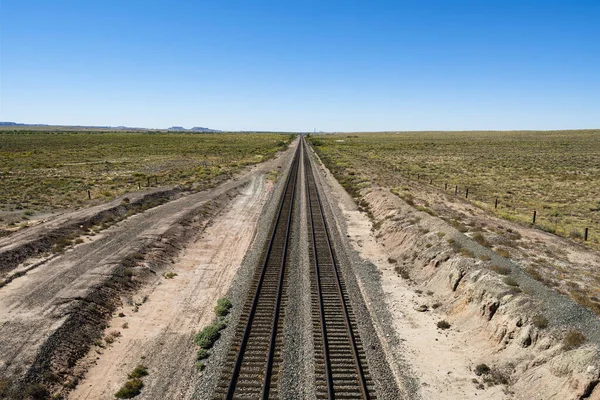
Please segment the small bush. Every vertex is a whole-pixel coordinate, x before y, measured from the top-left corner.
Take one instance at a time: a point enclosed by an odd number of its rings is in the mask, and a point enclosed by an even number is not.
[[[388,263],[392,264],[396,264],[397,262],[397,260],[393,258],[388,258]]]
[[[229,310],[231,309],[232,305],[231,301],[226,298],[222,298],[217,301],[217,304],[214,309],[215,314],[220,317],[223,317],[229,314]]]
[[[209,354],[209,353],[206,349],[202,348],[201,348],[197,351],[196,358],[198,360],[200,360],[208,358]]]
[[[508,250],[503,248],[494,249],[496,250],[494,251],[499,255],[506,258],[509,258],[510,254]]]
[[[122,399],[128,399],[133,398],[140,394],[141,390],[144,386],[142,381],[139,379],[131,379],[125,383],[117,393],[115,393],[115,397]]]
[[[518,282],[514,279],[510,277],[505,277],[503,280],[503,281],[506,285],[514,287],[518,287],[519,286]]]
[[[563,346],[565,350],[570,350],[574,349],[578,347],[586,341],[585,336],[581,332],[573,330],[569,330],[566,334],[563,340]]]
[[[494,265],[493,265],[489,267],[493,271],[501,275],[509,275],[511,272],[511,268],[509,267]]]
[[[487,365],[482,363],[482,364],[477,365],[475,369],[475,373],[477,376],[486,375],[490,372],[490,368]]]
[[[485,247],[490,247],[491,245],[483,235],[484,234],[482,234],[478,232],[473,236],[473,240],[474,240],[481,245]]]
[[[540,314],[536,314],[532,319],[532,322],[535,327],[539,329],[545,329],[548,325],[548,321],[546,317]]]
[[[176,276],[178,276],[178,274],[173,272],[169,272],[164,274],[163,275],[165,279],[171,279],[175,277]]]
[[[446,235],[445,232],[437,232],[437,236],[440,238],[444,237]]]
[[[483,254],[485,255],[482,255],[478,258],[482,261],[489,261],[491,258],[487,255]]]
[[[148,371],[146,367],[142,365],[138,365],[128,376],[129,379],[138,379],[148,375]]]
[[[441,305],[442,307],[442,303],[438,302],[435,303],[431,306],[433,307],[431,308],[436,309],[440,307]]]
[[[200,347],[204,349],[210,349],[219,338],[220,336],[220,331],[226,326],[223,322],[219,321],[206,327],[199,333],[194,337],[194,342]]]
[[[204,362],[198,361],[195,365],[198,371],[202,371],[204,370],[206,366]]]
[[[473,258],[475,257],[473,252],[466,248],[461,248],[460,250],[460,254],[465,257],[469,258]]]
[[[445,320],[442,320],[437,322],[437,327],[443,330],[448,329],[452,326]]]

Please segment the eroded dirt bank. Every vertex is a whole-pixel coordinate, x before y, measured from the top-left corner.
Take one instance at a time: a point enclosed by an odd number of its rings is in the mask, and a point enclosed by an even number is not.
[[[443,220],[416,209],[388,190],[377,187],[363,188],[360,209],[327,170],[321,167],[325,185],[336,200],[334,207],[339,216],[338,223],[361,258],[368,261],[355,271],[361,289],[370,309],[389,361],[399,385],[407,387],[408,398],[439,399],[600,399],[600,390],[597,385],[600,374],[600,325],[596,315],[523,273],[520,265],[481,245]]]
[[[91,375],[92,392],[77,394],[83,398],[113,397],[113,388],[119,384],[118,375],[124,380],[129,363],[148,357],[150,364],[153,354],[165,361],[164,354],[173,353],[171,360],[185,357],[184,343],[191,344],[191,335],[200,328],[208,310],[212,317],[213,297],[221,295],[236,267],[236,261],[251,238],[255,223],[253,210],[260,210],[266,194],[271,188],[266,175],[288,161],[289,150],[275,159],[256,166],[210,191],[190,194],[126,219],[96,235],[86,238],[84,242],[16,278],[0,289],[0,364],[1,392],[5,398],[25,397],[32,392],[60,396],[76,386],[86,369],[96,362],[100,377]],[[161,392],[170,393],[173,371],[165,367],[163,373],[146,380],[147,392],[151,393],[154,381]],[[178,273],[171,279],[164,279],[164,271]],[[217,217],[226,229],[210,224]],[[94,342],[94,347],[83,362],[77,363],[87,353]],[[188,356],[193,366],[194,353],[191,349]],[[200,238],[207,226],[211,233]],[[183,381],[192,372],[180,374]],[[96,383],[109,388],[96,389]],[[215,243],[230,243],[226,248]],[[107,353],[106,360],[99,356],[103,352]],[[112,343],[108,343],[107,336],[113,336]],[[147,307],[154,301],[157,307]],[[222,235],[221,241],[214,235]]]

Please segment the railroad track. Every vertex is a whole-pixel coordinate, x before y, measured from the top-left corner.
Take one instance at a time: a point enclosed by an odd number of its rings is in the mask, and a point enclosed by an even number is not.
[[[367,369],[367,364],[364,349],[357,332],[356,318],[352,310],[345,284],[337,263],[321,200],[308,155],[304,161],[308,208],[310,255],[313,266],[311,274],[311,299],[313,330],[313,338],[315,349],[315,368],[317,397],[321,399],[375,399],[373,383]]]
[[[350,306],[348,294],[338,267],[311,164],[307,154],[307,145],[302,138],[294,156],[272,229],[262,266],[256,270],[250,292],[234,335],[233,344],[228,353],[222,375],[214,394],[214,399],[279,399],[279,376],[282,360],[284,315],[287,303],[288,269],[296,263],[291,258],[288,245],[294,219],[294,204],[300,180],[299,169],[303,164],[308,206],[309,237],[299,243],[308,245],[312,266],[311,271],[311,305],[315,359],[316,390],[318,399],[375,399],[372,380],[367,370],[365,353],[357,331],[356,319]]]

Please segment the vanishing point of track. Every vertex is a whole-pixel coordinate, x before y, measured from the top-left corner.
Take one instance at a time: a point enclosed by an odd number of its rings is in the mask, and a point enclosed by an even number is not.
[[[288,269],[298,266],[296,260],[292,260],[289,250],[290,233],[294,222],[294,204],[300,180],[300,165],[304,164],[304,172],[308,211],[309,233],[307,240],[300,240],[300,245],[308,245],[311,262],[311,306],[315,362],[316,394],[319,399],[375,399],[373,385],[367,369],[365,353],[358,334],[355,318],[331,242],[330,234],[305,142],[302,138],[294,156],[281,198],[262,266],[256,270],[249,295],[245,305],[228,354],[222,376],[214,395],[214,399],[266,399],[279,397],[279,376],[282,361],[284,316],[287,303]]]

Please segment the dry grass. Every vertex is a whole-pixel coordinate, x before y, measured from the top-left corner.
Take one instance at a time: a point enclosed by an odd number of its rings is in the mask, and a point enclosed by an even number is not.
[[[34,213],[50,211],[59,208],[82,206],[108,200],[124,193],[138,190],[138,185],[147,186],[149,177],[152,186],[174,184],[206,187],[216,178],[230,175],[244,166],[268,159],[290,142],[292,136],[277,134],[206,134],[102,133],[2,131],[0,135],[0,225],[13,229],[21,222],[30,218]],[[87,190],[91,190],[92,200],[88,200]]]
[[[431,180],[440,191],[448,184],[447,193],[453,195],[456,185],[463,199],[465,187],[469,187],[469,201],[504,218],[530,225],[533,211],[537,211],[536,227],[580,242],[585,227],[596,227],[600,221],[600,203],[594,193],[600,192],[600,172],[595,161],[600,155],[599,131],[576,131],[532,132],[414,132],[347,135],[322,135],[310,137],[312,142],[323,159],[336,175],[349,177],[347,171],[357,171],[346,184],[352,186],[354,195],[361,181],[375,181],[383,186],[394,188],[405,186],[406,180],[428,186]],[[591,230],[588,244],[599,248],[600,232]],[[498,210],[493,208],[496,198],[499,202]],[[407,191],[396,191],[404,197]],[[409,199],[414,202],[412,192]]]

